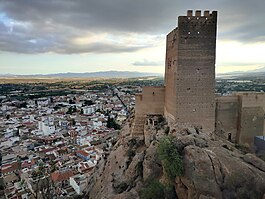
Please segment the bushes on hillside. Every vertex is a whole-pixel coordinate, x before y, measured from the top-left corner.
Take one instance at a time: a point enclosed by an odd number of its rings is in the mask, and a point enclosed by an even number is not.
[[[182,176],[184,172],[184,169],[183,162],[176,148],[173,138],[169,136],[165,136],[165,137],[161,139],[159,144],[158,147],[158,156],[161,161],[167,176],[170,180],[174,180],[176,177],[177,176]]]

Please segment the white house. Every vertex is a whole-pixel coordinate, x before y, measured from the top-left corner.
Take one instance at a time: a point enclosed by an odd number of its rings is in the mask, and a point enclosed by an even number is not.
[[[78,195],[82,195],[82,191],[85,190],[85,189],[88,185],[88,176],[84,174],[80,175],[82,174],[80,174],[70,177],[70,184],[76,192]]]

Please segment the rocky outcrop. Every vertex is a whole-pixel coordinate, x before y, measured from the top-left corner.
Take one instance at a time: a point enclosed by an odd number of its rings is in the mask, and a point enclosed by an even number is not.
[[[265,162],[254,155],[249,153],[245,154],[236,148],[233,144],[214,135],[208,135],[192,127],[176,126],[170,129],[169,135],[173,136],[176,149],[183,159],[184,172],[183,176],[176,177],[173,181],[175,196],[181,199],[214,199],[247,198],[251,198],[255,199],[262,198],[265,193]],[[150,179],[156,179],[165,184],[165,175],[162,162],[159,159],[157,152],[159,141],[168,132],[166,125],[156,130],[153,135],[148,134],[148,137],[153,136],[146,144],[144,138],[133,138],[128,135],[128,124],[121,133],[121,137],[108,157],[101,160],[90,180],[90,184],[87,191],[89,198],[97,199],[108,198],[139,198],[139,193]]]

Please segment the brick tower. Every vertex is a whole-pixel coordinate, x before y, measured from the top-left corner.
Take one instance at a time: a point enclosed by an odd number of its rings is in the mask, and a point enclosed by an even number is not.
[[[217,18],[217,12],[204,11],[203,16],[201,15],[201,11],[196,11],[194,16],[192,10],[188,10],[187,16],[178,16],[178,27],[176,28],[167,35],[167,41],[165,67],[165,100],[164,113],[169,123],[188,124],[200,127],[207,131],[214,131],[215,115],[215,68],[216,46]]]

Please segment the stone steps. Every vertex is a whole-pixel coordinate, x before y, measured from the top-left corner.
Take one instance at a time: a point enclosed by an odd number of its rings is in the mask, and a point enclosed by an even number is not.
[[[147,118],[143,117],[135,117],[135,118],[132,125],[132,136],[136,136],[143,135],[144,133],[144,129],[145,119]]]

